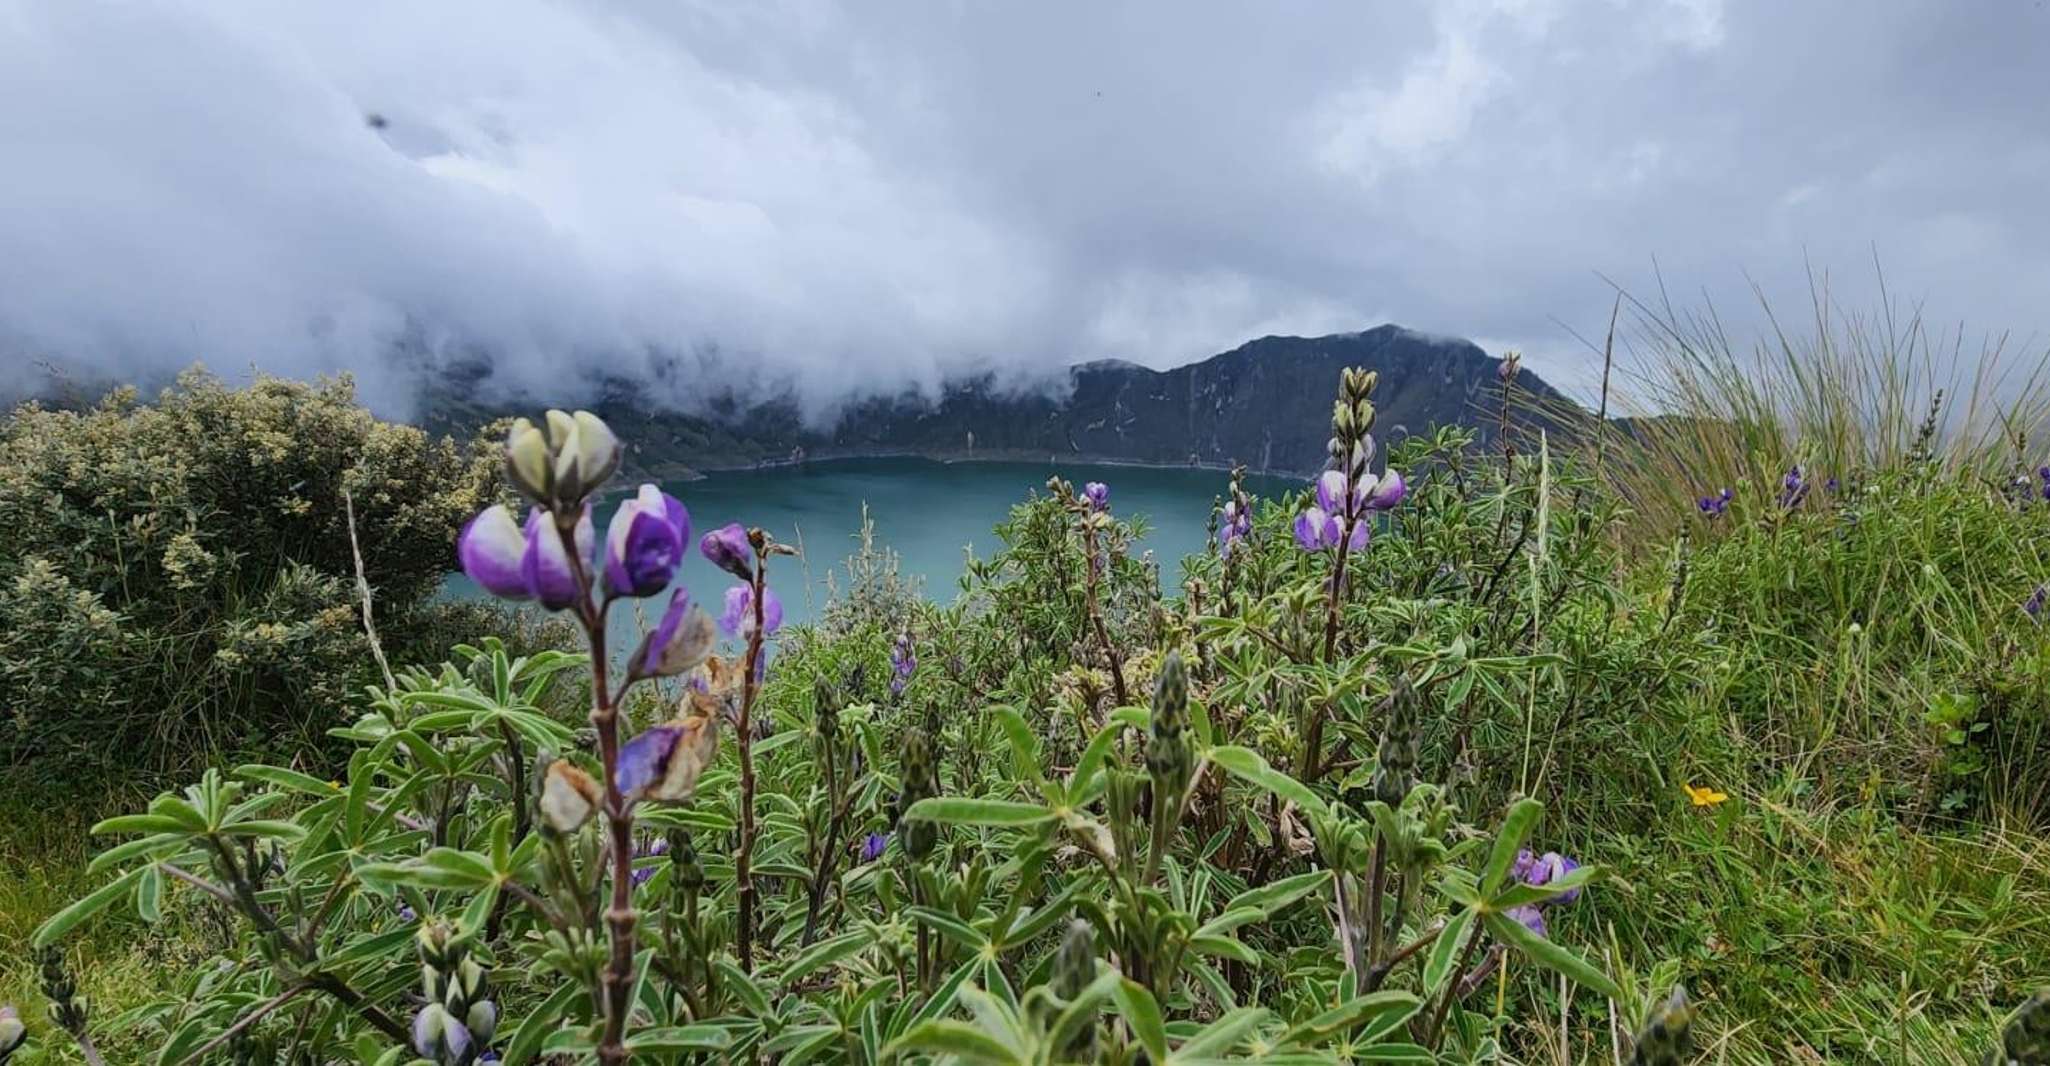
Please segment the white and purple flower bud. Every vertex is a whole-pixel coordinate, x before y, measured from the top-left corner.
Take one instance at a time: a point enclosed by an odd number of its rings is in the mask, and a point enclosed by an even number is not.
[[[464,528],[456,541],[460,565],[466,575],[488,593],[504,599],[523,600],[532,598],[520,564],[526,550],[526,538],[512,512],[503,505],[495,505],[479,513]]]
[[[1368,509],[1384,511],[1394,509],[1406,495],[1406,483],[1400,473],[1392,469],[1384,472],[1378,481],[1367,494],[1364,503]]]
[[[440,1003],[429,1003],[416,1015],[412,1029],[413,1049],[420,1056],[443,1066],[453,1066],[467,1062],[472,1048],[472,1036],[465,1024],[454,1018]]]
[[[727,589],[724,599],[724,610],[719,621],[719,628],[728,635],[743,640],[752,639],[756,621],[753,588],[748,585],[738,585]],[[783,609],[773,589],[764,588],[761,608],[763,637],[772,635],[779,630],[783,620]]]
[[[1105,483],[1092,481],[1086,484],[1083,491],[1083,496],[1092,511],[1101,512],[1107,510],[1109,505],[1108,501],[1109,489]]]
[[[474,1041],[480,1044],[489,1042],[495,1033],[498,1020],[498,1010],[491,1000],[481,1000],[471,1004],[464,1021],[467,1029]]]
[[[566,834],[574,833],[589,821],[596,812],[602,800],[602,793],[597,783],[585,771],[566,760],[557,760],[549,766],[545,774],[539,805],[544,824],[557,833]]]
[[[538,508],[530,511],[524,533],[526,542],[520,565],[528,594],[549,610],[561,610],[576,604],[581,594],[578,572],[580,568],[587,572],[592,556],[593,526],[588,506],[581,513],[573,535],[581,566],[574,566],[564,547],[563,538],[547,513]]]
[[[25,1043],[28,1035],[25,1023],[21,1020],[15,1007],[11,1005],[0,1006],[0,1061],[4,1061]]]
[[[692,605],[687,590],[679,588],[673,594],[663,616],[645,638],[628,663],[629,676],[638,678],[674,676],[694,670],[709,657],[716,639],[714,622],[703,610]]]
[[[729,573],[744,580],[752,578],[753,550],[746,532],[739,523],[731,523],[704,535],[700,543],[700,549],[705,558]]]
[[[642,484],[635,497],[622,503],[608,526],[605,560],[606,587],[614,595],[646,597],[666,589],[680,567],[691,530],[690,516],[682,503],[651,484]]]

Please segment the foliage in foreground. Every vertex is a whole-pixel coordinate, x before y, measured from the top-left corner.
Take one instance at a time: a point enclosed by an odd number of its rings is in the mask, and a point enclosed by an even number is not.
[[[536,564],[500,586],[583,618],[595,658],[520,657],[487,640],[438,671],[407,671],[341,734],[358,749],[338,782],[252,763],[99,827],[128,838],[94,862],[110,879],[37,932],[52,944],[117,903],[164,922],[193,910],[232,917],[234,942],[172,989],[100,1024],[102,1038],[170,1062],[229,1054],[379,1062],[573,1059],[859,1061],[1684,1061],[1689,1032],[1734,1061],[1971,1061],[1999,1042],[2012,1062],[2036,1061],[2046,1008],[1999,1014],[2045,978],[2041,849],[2031,779],[2043,639],[2028,605],[2045,507],[1912,465],[1742,486],[1657,568],[1618,567],[1616,504],[1540,440],[1506,456],[1474,456],[1458,431],[1405,443],[1390,460],[1409,482],[1368,472],[1371,380],[1348,373],[1334,426],[1336,483],[1263,507],[1236,489],[1218,515],[1218,548],[1186,563],[1179,597],[1163,598],[1101,487],[1059,484],[1017,509],[955,605],[840,613],[832,632],[776,633],[767,533],[715,530],[704,551],[735,575],[722,651],[684,599],[622,664],[602,644],[604,605],[649,589],[688,536],[658,493],[577,564],[584,475],[556,464],[585,449],[564,426],[523,479],[552,509],[513,536]],[[544,715],[548,689],[596,664],[590,727]]]

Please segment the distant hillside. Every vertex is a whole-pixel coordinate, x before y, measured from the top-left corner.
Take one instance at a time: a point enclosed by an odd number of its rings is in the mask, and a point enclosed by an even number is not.
[[[1341,367],[1361,366],[1380,371],[1378,432],[1383,438],[1454,422],[1476,425],[1488,436],[1499,362],[1472,343],[1385,325],[1361,332],[1312,338],[1267,336],[1194,364],[1160,372],[1124,362],[1104,361],[1072,367],[1069,395],[1001,395],[987,378],[953,382],[937,402],[913,396],[870,399],[850,406],[831,430],[804,426],[793,403],[783,401],[698,415],[661,410],[636,402],[632,388],[620,387],[594,406],[636,448],[631,462],[645,474],[673,478],[709,469],[809,458],[903,454],[948,458],[1066,458],[1150,463],[1224,465],[1238,460],[1263,473],[1308,474],[1322,468],[1333,392]],[[498,414],[450,396],[433,401],[430,428],[463,431]],[[1525,371],[1518,388],[1554,410],[1569,402],[1550,386]]]

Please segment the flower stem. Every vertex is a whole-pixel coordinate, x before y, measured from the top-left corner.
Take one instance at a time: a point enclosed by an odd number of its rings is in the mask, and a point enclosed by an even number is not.
[[[751,873],[752,846],[755,834],[754,815],[755,776],[751,750],[752,736],[752,710],[757,691],[756,674],[763,648],[764,630],[764,594],[766,561],[758,555],[751,582],[753,623],[744,664],[742,697],[736,739],[741,770],[739,808],[739,838],[734,865],[738,904],[738,924],[737,943],[742,972],[751,973],[755,917],[755,890]]]

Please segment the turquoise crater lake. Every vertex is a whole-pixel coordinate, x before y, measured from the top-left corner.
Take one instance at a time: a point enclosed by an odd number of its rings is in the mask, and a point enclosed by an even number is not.
[[[1077,484],[1100,480],[1110,487],[1112,509],[1121,516],[1144,516],[1149,530],[1136,550],[1153,552],[1162,565],[1163,582],[1176,581],[1182,556],[1202,551],[1213,501],[1228,492],[1228,475],[1220,470],[1016,462],[943,462],[909,457],[820,461],[758,470],[716,472],[698,480],[663,485],[689,508],[694,543],[677,580],[716,616],[725,589],[735,582],[698,554],[694,541],[706,531],[731,522],[763,527],[782,541],[802,548],[802,557],[776,559],[771,580],[786,609],[786,625],[810,620],[826,600],[829,571],[845,586],[844,559],[857,549],[865,505],[879,545],[899,554],[901,575],[918,579],[927,598],[945,601],[955,596],[968,549],[985,558],[1001,546],[992,529],[1016,505],[1056,474]],[[1301,487],[1299,480],[1250,477],[1248,490],[1264,496]],[[621,641],[638,629],[630,604],[614,608],[613,624]],[[482,593],[461,574],[450,577],[448,594],[473,597]],[[603,503],[594,519],[601,541],[616,498]],[[650,623],[666,597],[644,603]]]

